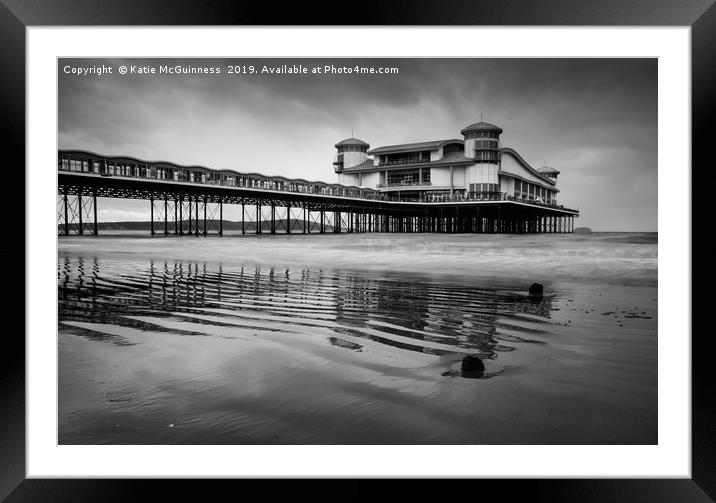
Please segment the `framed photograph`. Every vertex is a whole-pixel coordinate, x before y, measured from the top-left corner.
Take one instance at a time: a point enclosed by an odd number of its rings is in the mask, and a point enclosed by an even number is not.
[[[44,500],[49,493],[90,500],[121,486],[124,497],[143,488],[139,481],[85,483],[68,479],[439,478],[528,479],[511,488],[538,500],[590,500],[709,501],[716,492],[706,340],[691,316],[708,297],[691,294],[692,256],[701,282],[710,279],[711,246],[694,224],[709,211],[691,169],[705,153],[705,126],[712,118],[712,35],[716,14],[710,3],[642,8],[635,2],[599,12],[554,4],[537,12],[528,5],[482,11],[463,6],[431,21],[383,8],[376,25],[341,26],[329,20],[285,27],[284,13],[269,26],[263,13],[241,18],[231,6],[205,10],[190,2],[180,13],[122,5],[103,11],[66,2],[28,6],[8,2],[3,12],[6,148],[25,169],[24,205],[25,225],[25,245],[6,245],[9,261],[25,263],[25,340],[9,358],[3,438],[6,472],[2,495],[17,501]],[[504,495],[505,484],[491,479],[489,489]]]

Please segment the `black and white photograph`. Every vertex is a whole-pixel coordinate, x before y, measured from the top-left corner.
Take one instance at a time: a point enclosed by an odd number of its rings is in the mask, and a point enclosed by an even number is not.
[[[137,445],[658,445],[658,350],[658,297],[657,58],[297,58],[57,58],[57,288],[58,444],[63,445],[114,444]]]

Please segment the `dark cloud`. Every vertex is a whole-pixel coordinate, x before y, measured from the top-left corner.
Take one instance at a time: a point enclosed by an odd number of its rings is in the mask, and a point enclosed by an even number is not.
[[[375,146],[459,136],[460,128],[483,118],[504,128],[503,145],[515,148],[535,167],[546,162],[560,170],[561,203],[582,209],[580,224],[606,230],[657,230],[657,63],[655,59],[358,59],[173,60],[64,59],[59,61],[59,146],[156,159],[335,182],[331,162],[334,154],[333,143],[354,134]],[[399,67],[399,75],[227,75],[224,68],[229,64],[255,67],[288,65],[391,66]],[[221,67],[223,74],[210,76],[184,75],[117,75],[115,70],[121,65],[196,65]],[[61,71],[65,64],[76,66],[111,65],[116,75],[77,77]]]

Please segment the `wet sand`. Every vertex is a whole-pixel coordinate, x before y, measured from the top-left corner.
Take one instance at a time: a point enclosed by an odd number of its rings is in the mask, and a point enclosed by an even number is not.
[[[59,326],[59,443],[170,444],[655,444],[657,440],[657,344],[656,235],[609,234],[588,236],[358,235],[168,238],[129,236],[59,239],[58,266]],[[480,355],[486,366],[481,379],[460,376],[460,362],[466,354]],[[544,283],[545,296],[537,301],[526,294],[532,281]]]

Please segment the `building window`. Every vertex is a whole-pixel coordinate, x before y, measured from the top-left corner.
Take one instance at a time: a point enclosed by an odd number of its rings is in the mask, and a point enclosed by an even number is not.
[[[475,184],[470,184],[470,192],[476,193],[481,194],[479,193],[486,194],[491,194],[499,192],[499,184],[489,183],[477,183]]]
[[[388,186],[409,185],[418,185],[420,182],[420,173],[418,169],[414,169],[416,170],[388,172]],[[425,171],[423,174],[423,182],[429,181],[429,172],[427,173],[428,178],[426,181],[425,176]]]
[[[387,165],[393,165],[412,164],[428,162],[430,161],[430,152],[428,149],[427,151],[411,152],[404,153],[390,154],[381,157],[382,164]]]
[[[456,152],[460,152],[460,153],[464,152],[464,146],[461,144],[454,143],[450,143],[443,146],[443,156],[447,155],[448,154]]]
[[[465,135],[465,139],[476,138],[481,138],[498,139],[500,134],[496,131],[476,130],[472,131],[467,131]]]
[[[363,152],[367,150],[367,146],[355,145],[343,145],[345,146],[341,146],[337,147],[337,149],[338,153],[349,152]]]
[[[514,182],[514,194],[515,198],[521,198],[522,196],[522,182],[519,180],[515,179]]]
[[[483,162],[499,162],[499,151],[495,150],[475,150],[475,157],[478,162],[482,161]]]
[[[481,140],[477,140],[475,143],[475,148],[480,149],[497,149],[498,145],[497,140],[493,139],[483,139]]]

